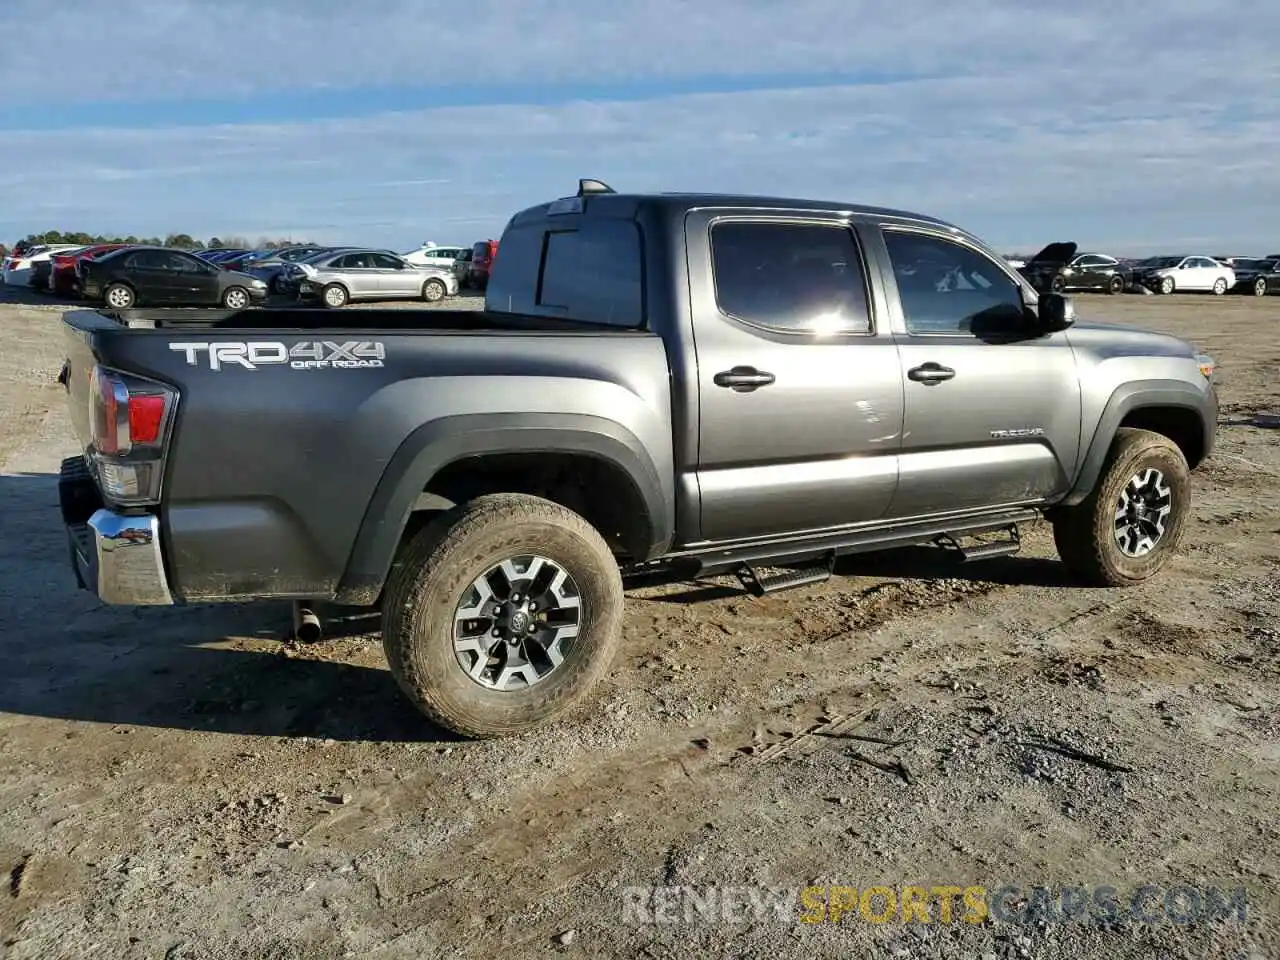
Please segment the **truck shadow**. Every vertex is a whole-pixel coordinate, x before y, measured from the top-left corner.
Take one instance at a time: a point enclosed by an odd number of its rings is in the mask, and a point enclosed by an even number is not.
[[[216,604],[150,608],[110,607],[76,586],[61,528],[55,477],[44,475],[0,476],[0,495],[8,508],[0,518],[0,655],[6,665],[0,680],[0,711],[34,717],[253,736],[304,737],[335,741],[454,742],[457,736],[430,723],[402,694],[383,664],[380,646],[375,652],[353,638],[369,629],[358,620],[329,632],[342,643],[301,646],[280,642],[291,625],[288,603]],[[368,662],[341,662],[338,657]]]

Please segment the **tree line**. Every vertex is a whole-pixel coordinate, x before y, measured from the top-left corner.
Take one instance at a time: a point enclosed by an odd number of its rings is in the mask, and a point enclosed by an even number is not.
[[[192,251],[211,249],[275,249],[307,242],[281,238],[260,238],[257,244],[251,244],[244,236],[211,237],[206,242],[185,234],[171,234],[163,238],[151,237],[97,235],[81,232],[66,232],[52,230],[37,234],[30,234],[21,241],[30,244],[68,244],[87,245],[99,243],[118,243],[161,246]],[[0,258],[8,253],[9,249],[4,243],[0,243]]]

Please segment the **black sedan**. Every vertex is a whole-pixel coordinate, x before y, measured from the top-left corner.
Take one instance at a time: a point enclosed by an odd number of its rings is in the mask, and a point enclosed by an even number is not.
[[[1233,258],[1232,266],[1236,279],[1232,292],[1250,294],[1257,296],[1280,293],[1280,260],[1267,259]]]
[[[255,277],[222,269],[186,252],[162,247],[129,247],[97,259],[82,261],[80,265],[81,288],[85,299],[100,300],[111,309],[128,309],[139,304],[179,306],[219,306],[231,309],[242,309],[266,299],[268,292],[266,283]]]

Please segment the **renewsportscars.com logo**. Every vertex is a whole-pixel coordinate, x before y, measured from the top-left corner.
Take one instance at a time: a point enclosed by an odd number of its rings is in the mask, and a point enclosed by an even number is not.
[[[184,354],[188,365],[201,365],[202,357],[210,370],[219,371],[228,366],[256,370],[263,366],[287,364],[289,368],[297,370],[379,368],[384,366],[385,354],[384,344],[376,341],[349,341],[341,343],[326,341],[302,341],[291,346],[275,341],[176,342],[169,345],[170,350]]]

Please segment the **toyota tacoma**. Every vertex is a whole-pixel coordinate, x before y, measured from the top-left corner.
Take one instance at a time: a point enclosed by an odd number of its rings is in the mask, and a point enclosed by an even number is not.
[[[623,195],[597,181],[582,181],[576,194],[520,211],[506,225],[482,310],[81,310],[65,315],[67,356],[62,375],[83,454],[64,462],[59,497],[79,583],[110,604],[165,604],[274,598],[381,607],[384,650],[400,689],[431,719],[468,737],[523,733],[583,701],[607,670],[621,639],[624,574],[661,567],[677,575],[735,574],[756,594],[822,580],[843,553],[933,543],[963,561],[1017,552],[1019,523],[1047,516],[1063,563],[1085,584],[1123,586],[1152,578],[1173,556],[1190,510],[1189,472],[1211,454],[1218,409],[1211,359],[1178,338],[1134,328],[1078,322],[1066,295],[1037,291],[986,244],[957,226],[906,211],[806,200],[694,194]]]

